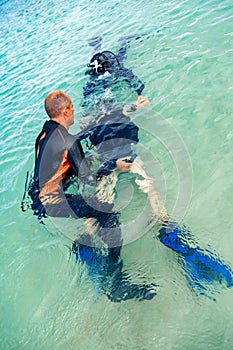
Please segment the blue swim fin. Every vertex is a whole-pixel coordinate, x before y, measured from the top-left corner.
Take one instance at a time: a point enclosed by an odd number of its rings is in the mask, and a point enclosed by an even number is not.
[[[166,246],[178,253],[178,260],[181,264],[185,272],[190,285],[203,294],[208,294],[208,286],[212,285],[216,286],[218,284],[227,287],[233,287],[233,279],[232,270],[215,254],[214,254],[209,250],[205,250],[199,247],[194,240],[190,231],[185,227],[179,227],[175,222],[167,222],[159,231],[158,239]]]
[[[138,301],[151,300],[157,293],[157,285],[153,284],[145,285],[147,284],[140,285],[131,283],[129,276],[126,273],[122,272],[123,264],[122,260],[114,261],[107,254],[106,256],[100,253],[96,252],[94,248],[80,244],[78,245],[74,242],[72,252],[76,254],[76,260],[87,264],[88,270],[88,275],[93,284],[98,295],[104,294],[113,302],[121,302],[130,299],[137,299]]]

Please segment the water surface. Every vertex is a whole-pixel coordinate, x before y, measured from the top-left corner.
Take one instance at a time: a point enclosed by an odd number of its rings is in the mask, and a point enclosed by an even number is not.
[[[153,229],[122,249],[125,267],[135,281],[154,281],[159,285],[158,294],[152,301],[140,303],[134,300],[118,304],[111,303],[105,296],[98,297],[91,283],[70,254],[70,240],[55,227],[40,225],[30,211],[22,213],[20,207],[26,171],[32,169],[34,156],[34,141],[46,117],[43,107],[43,101],[47,93],[55,89],[64,90],[72,97],[78,119],[86,66],[92,53],[86,41],[92,36],[101,34],[103,38],[103,49],[117,50],[119,37],[134,33],[146,34],[143,39],[132,42],[125,65],[133,70],[146,84],[144,93],[150,100],[150,105],[144,114],[139,115],[142,151],[146,149],[145,157],[152,158],[155,172],[157,187],[165,195],[167,208],[171,211],[176,207],[176,211],[192,231],[201,246],[210,247],[233,267],[232,248],[233,244],[232,231],[232,153],[233,131],[232,124],[233,106],[232,65],[233,31],[232,22],[233,12],[232,3],[228,0],[200,1],[130,1],[122,2],[102,1],[24,1],[0,1],[1,28],[0,32],[1,166],[1,309],[0,317],[1,337],[0,349],[7,349],[187,349],[204,350],[231,349],[233,340],[231,310],[233,306],[233,290],[216,287],[215,301],[202,296],[197,296],[187,283],[182,269],[174,253],[155,239]],[[139,208],[133,200],[126,211],[133,217],[137,215]],[[140,202],[141,194],[133,187],[135,198]],[[162,122],[165,126],[161,139],[159,129]],[[78,124],[71,131],[78,131]]]

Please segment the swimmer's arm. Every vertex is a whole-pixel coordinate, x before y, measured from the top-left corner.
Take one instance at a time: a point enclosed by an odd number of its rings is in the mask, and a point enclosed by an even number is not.
[[[82,147],[79,140],[76,140],[76,142],[73,142],[68,151],[68,160],[73,170],[76,175],[82,182],[92,184],[94,180],[94,178],[86,160]]]
[[[132,89],[140,96],[145,87],[144,83],[131,71],[133,70],[127,69],[125,68],[123,71],[124,77],[125,75],[125,80]]]

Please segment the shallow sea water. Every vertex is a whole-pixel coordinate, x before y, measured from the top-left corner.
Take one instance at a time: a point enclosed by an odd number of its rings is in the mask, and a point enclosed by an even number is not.
[[[1,229],[0,348],[4,350],[13,349],[86,349],[90,350],[115,349],[160,349],[231,350],[233,341],[233,291],[217,285],[213,299],[195,293],[187,283],[182,268],[177,262],[176,254],[155,239],[156,227],[146,232],[145,227],[135,227],[132,222],[140,215],[144,197],[133,184],[129,186],[123,175],[119,186],[119,194],[126,193],[122,217],[132,242],[124,246],[122,252],[125,268],[135,282],[152,281],[158,284],[158,295],[151,301],[139,302],[132,300],[118,304],[112,303],[104,296],[97,295],[84,269],[77,265],[70,253],[71,240],[53,224],[40,225],[29,210],[22,214],[20,207],[26,171],[32,169],[34,156],[34,141],[46,117],[43,108],[43,100],[48,92],[55,89],[64,90],[72,97],[78,119],[86,66],[92,53],[87,43],[88,38],[101,34],[103,38],[103,49],[117,50],[119,36],[143,32],[143,39],[132,41],[125,65],[133,70],[145,83],[144,95],[150,99],[150,105],[135,117],[140,129],[140,153],[149,174],[156,178],[156,187],[161,193],[172,216],[185,223],[203,248],[209,247],[220,255],[228,265],[233,266],[232,247],[232,197],[233,95],[232,74],[233,30],[233,9],[231,0],[196,1],[128,1],[124,2],[100,1],[34,1],[0,0],[0,28],[1,172]],[[72,127],[73,132],[79,131],[77,124]]]

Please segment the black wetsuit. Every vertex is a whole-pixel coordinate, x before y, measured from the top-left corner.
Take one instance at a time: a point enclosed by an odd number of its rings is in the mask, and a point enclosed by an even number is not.
[[[74,195],[66,194],[66,190],[70,183],[70,179],[72,175],[78,176],[82,181],[87,182],[92,181],[93,178],[85,160],[83,151],[79,140],[68,133],[64,127],[54,121],[50,120],[45,123],[41,132],[37,138],[35,148],[36,155],[34,175],[34,180],[29,192],[33,201],[32,207],[35,214],[42,216],[46,214],[55,217],[65,217],[84,218],[95,217],[101,228],[98,233],[107,245],[112,256],[118,260],[122,243],[121,234],[117,214],[112,212],[113,205],[108,203],[101,203],[95,198],[89,198],[76,194]],[[80,241],[86,244],[90,244],[88,236],[84,235]]]
[[[88,125],[88,127],[79,134],[79,140],[89,140],[90,144],[95,150],[99,156],[102,164],[97,172],[97,178],[98,178],[104,175],[109,175],[116,167],[116,160],[124,157],[128,157],[127,161],[132,162],[136,158],[136,154],[133,149],[133,146],[139,141],[138,136],[138,132],[139,128],[132,122],[129,116],[125,115],[121,108],[107,112]]]

